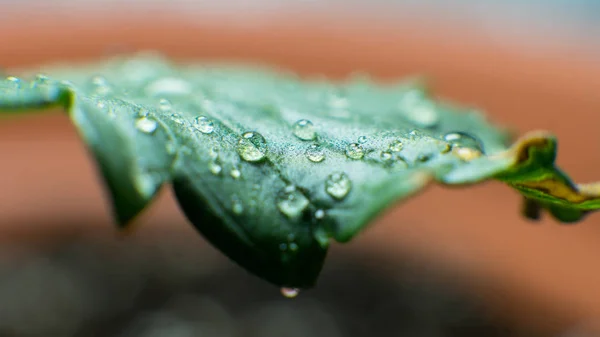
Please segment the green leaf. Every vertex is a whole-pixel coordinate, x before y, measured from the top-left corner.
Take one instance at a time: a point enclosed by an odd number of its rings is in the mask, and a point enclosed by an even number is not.
[[[233,260],[251,272],[279,286],[304,288],[313,286],[321,269],[331,238],[341,243],[351,240],[381,211],[421,190],[432,180],[449,185],[464,185],[497,178],[516,189],[525,199],[524,215],[538,219],[541,209],[546,209],[561,222],[574,222],[600,206],[600,187],[596,185],[576,185],[554,165],[557,141],[549,133],[537,132],[526,135],[510,147],[508,134],[489,124],[480,113],[434,100],[417,81],[377,85],[363,76],[338,84],[316,79],[301,79],[282,71],[230,65],[177,66],[155,54],[141,54],[85,65],[44,67],[36,73],[24,72],[21,79],[10,77],[0,82],[0,111],[9,112],[62,106],[66,110],[95,159],[107,187],[118,224],[124,229],[147,206],[164,183],[171,183],[182,210],[197,229],[214,245]]]

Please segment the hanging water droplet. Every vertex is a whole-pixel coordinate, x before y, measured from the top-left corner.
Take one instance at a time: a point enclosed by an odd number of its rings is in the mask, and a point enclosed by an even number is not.
[[[297,243],[293,242],[289,244],[289,250],[293,252],[296,252],[298,249],[299,248]]]
[[[159,100],[159,109],[164,112],[168,112],[172,110],[172,103],[167,99],[163,98]]]
[[[390,143],[389,150],[393,152],[398,152],[402,150],[404,146],[403,142],[399,139],[395,139],[391,144]]]
[[[356,160],[362,159],[363,158],[365,153],[363,147],[360,145],[356,143],[352,143],[347,146],[346,151],[346,156],[351,159]]]
[[[241,158],[246,161],[251,162],[256,162],[260,161],[265,158],[267,150],[267,145],[266,141],[262,135],[256,132],[245,132],[242,136],[238,142],[237,151]]]
[[[313,123],[309,120],[305,119],[301,119],[296,122],[293,126],[293,134],[298,138],[302,140],[314,140],[316,137],[316,132]]]
[[[137,119],[135,123],[136,128],[141,131],[148,134],[152,134],[156,130],[158,125],[157,121],[154,120],[147,117],[142,117],[138,119]]]
[[[326,180],[325,185],[325,189],[328,194],[334,198],[340,200],[346,197],[350,191],[352,186],[351,180],[349,178],[345,173],[341,172],[336,172],[329,175]]]
[[[321,209],[319,209],[315,211],[314,216],[316,220],[322,220],[325,216],[325,211]]]
[[[235,196],[233,197],[232,198],[232,205],[231,205],[233,213],[239,215],[243,213],[244,209],[243,205],[240,199],[236,196]]]
[[[235,166],[231,169],[230,174],[230,175],[232,178],[237,180],[238,179],[241,177],[241,172],[239,168]]]
[[[278,210],[289,218],[295,218],[301,215],[304,210],[306,209],[309,204],[309,200],[293,185],[288,185],[279,192],[276,199]]]
[[[363,144],[367,142],[367,137],[363,135],[364,136],[360,136],[358,139],[358,143],[360,144]]]
[[[281,289],[281,293],[284,297],[289,298],[293,298],[297,297],[300,291],[298,290],[300,289],[294,288],[282,287]]]
[[[205,134],[209,134],[213,132],[214,130],[214,125],[213,121],[208,118],[204,116],[200,116],[195,119],[195,123],[194,125],[196,129]]]
[[[325,155],[324,151],[321,147],[320,145],[316,144],[311,144],[306,151],[306,155],[308,159],[312,162],[318,163],[323,161],[325,159]]]

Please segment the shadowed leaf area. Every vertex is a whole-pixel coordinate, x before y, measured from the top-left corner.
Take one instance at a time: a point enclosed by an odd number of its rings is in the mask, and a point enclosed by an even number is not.
[[[530,218],[539,218],[541,210],[547,210],[560,222],[574,222],[600,206],[600,186],[575,184],[555,166],[556,139],[544,131],[527,134],[512,144],[506,132],[488,123],[481,113],[433,99],[418,81],[378,84],[365,77],[354,77],[339,84],[320,79],[301,79],[290,73],[257,67],[215,64],[177,65],[154,53],[140,53],[96,63],[73,65],[55,65],[15,74],[0,81],[0,111],[8,113],[59,106],[64,107],[93,156],[106,185],[119,226],[124,230],[155,196],[163,184],[171,182],[181,209],[202,235],[235,262],[263,279],[282,287],[307,288],[315,284],[324,261],[330,240],[347,242],[357,235],[381,211],[421,190],[432,181],[448,185],[462,185],[497,179],[516,189],[526,200],[523,213]]]

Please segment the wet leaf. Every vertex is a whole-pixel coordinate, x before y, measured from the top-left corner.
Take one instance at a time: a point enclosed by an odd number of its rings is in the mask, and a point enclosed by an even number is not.
[[[97,163],[111,198],[116,220],[125,229],[154,197],[163,184],[171,183],[181,208],[192,223],[212,244],[249,271],[277,285],[292,288],[313,287],[321,268],[331,239],[341,242],[351,241],[381,211],[421,190],[432,181],[450,185],[462,185],[497,179],[516,189],[525,199],[523,214],[536,219],[544,208],[561,222],[577,221],[590,211],[600,208],[600,185],[576,185],[554,165],[556,141],[551,134],[540,132],[529,133],[511,145],[506,133],[488,123],[481,114],[431,99],[422,87],[410,81],[385,85],[377,84],[363,78],[335,84],[321,80],[301,79],[280,71],[229,65],[177,66],[154,54],[142,53],[95,64],[45,67],[39,73],[21,72],[22,79],[10,77],[0,82],[0,111],[7,112],[47,108],[57,106],[66,110]]]

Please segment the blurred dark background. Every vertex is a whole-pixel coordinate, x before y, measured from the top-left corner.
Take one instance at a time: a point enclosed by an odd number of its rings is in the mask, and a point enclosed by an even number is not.
[[[386,212],[365,233],[350,244],[334,246],[318,287],[290,300],[282,297],[277,289],[243,272],[210,247],[185,221],[167,190],[139,220],[138,230],[130,237],[117,237],[93,166],[68,119],[57,111],[53,113],[0,121],[0,336],[519,336],[596,336],[600,330],[600,272],[597,261],[600,254],[600,219],[594,214],[576,226],[560,226],[548,218],[534,225],[519,216],[519,196],[498,182],[465,189],[430,188],[426,193]],[[495,123],[514,126],[520,133],[538,128],[553,131],[560,140],[558,163],[578,181],[599,180],[600,149],[600,1],[382,1],[231,1],[78,1],[0,0],[0,68],[13,69],[51,62],[87,60],[142,49],[157,49],[179,60],[239,60],[277,65],[305,74],[319,73],[338,79],[356,71],[366,71],[383,80],[422,74],[430,78],[437,95],[485,110]]]

